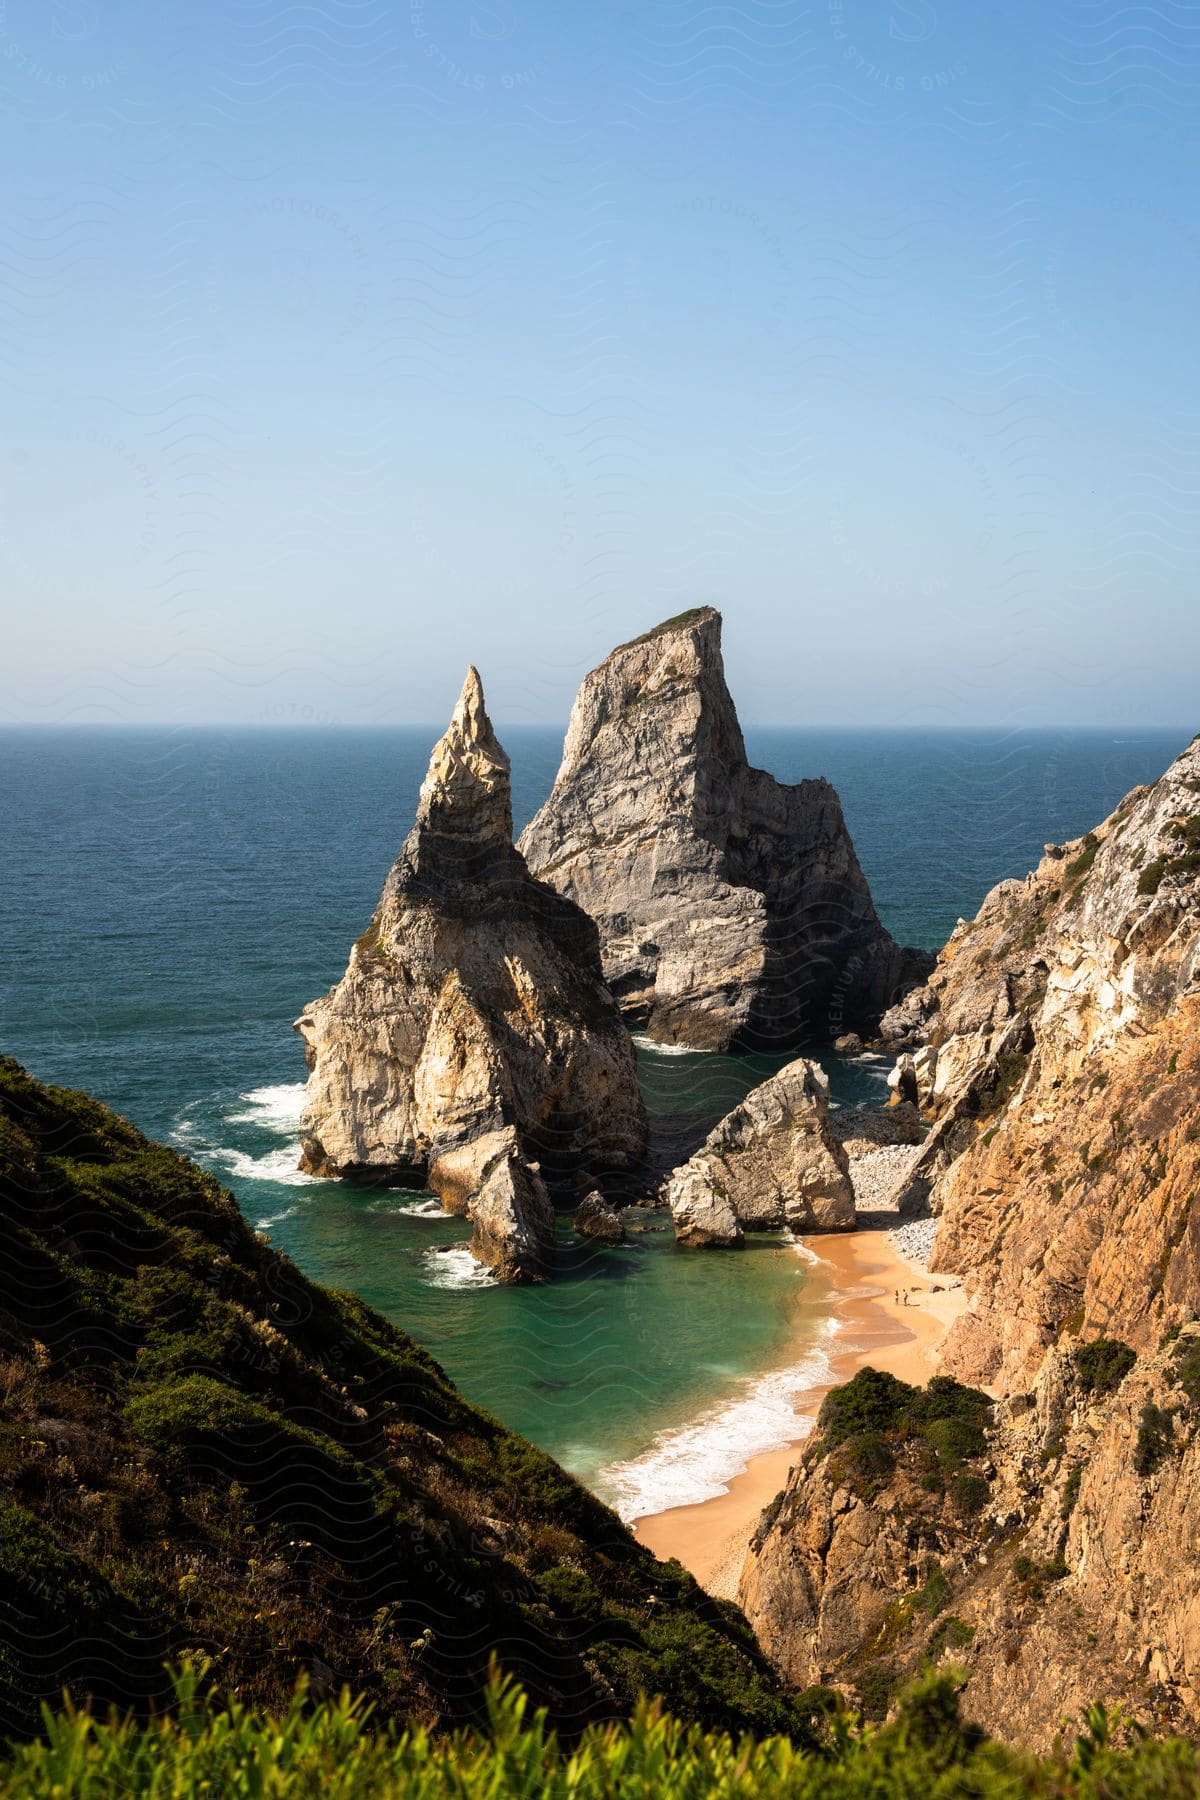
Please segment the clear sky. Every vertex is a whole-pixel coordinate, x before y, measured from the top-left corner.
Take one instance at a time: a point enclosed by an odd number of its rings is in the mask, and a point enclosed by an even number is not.
[[[727,665],[744,720],[763,723],[1197,724],[1197,593],[1200,10],[1052,0],[1037,7],[853,0],[487,0],[4,0],[0,8],[0,370],[6,426],[0,444],[0,720],[440,722],[474,659],[499,722],[564,720],[579,676],[617,642],[700,601],[723,608]]]

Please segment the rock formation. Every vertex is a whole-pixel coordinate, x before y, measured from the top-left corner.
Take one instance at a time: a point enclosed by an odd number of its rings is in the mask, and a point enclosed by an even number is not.
[[[971,1305],[946,1346],[946,1365],[968,1379],[1019,1385],[1033,1379],[1044,1352],[1076,1314],[1147,1349],[1198,1290],[1200,1254],[1189,1212],[1198,1161],[1193,1133],[1200,1124],[1194,1042],[1200,994],[1200,744],[1197,739],[1157,783],[1128,795],[1109,819],[1073,845],[1049,846],[1037,870],[1023,881],[1003,881],[986,899],[975,921],[957,926],[929,982],[884,1019],[883,1030],[918,1050],[914,1063],[934,1125],[912,1177],[912,1199],[927,1199],[938,1218],[934,1268],[965,1275]]]
[[[553,1243],[553,1211],[543,1180],[583,1167],[598,1181],[637,1162],[645,1143],[645,1125],[631,1041],[602,979],[596,927],[572,902],[531,877],[512,840],[509,764],[487,717],[478,675],[470,669],[449,728],[433,751],[414,826],[389,874],[372,923],[353,947],[343,980],[298,1019],[310,1073],[301,1130],[303,1167],[318,1174],[431,1186],[448,1209],[472,1218],[472,1250],[508,1279],[539,1273]]]
[[[670,1177],[666,1191],[678,1242],[696,1246],[730,1246],[742,1243],[745,1230],[789,1227],[798,1232],[854,1229],[855,1207],[847,1154],[829,1128],[829,1081],[816,1063],[798,1058],[754,1090],[714,1128],[700,1150]]]
[[[786,1046],[875,1026],[883,1009],[930,969],[929,957],[899,948],[879,923],[834,791],[824,779],[786,786],[750,765],[722,666],[719,613],[701,607],[616,650],[585,679],[576,700],[553,793],[519,840],[532,871],[585,909],[598,923],[606,978],[631,1022],[659,1041],[719,1050],[733,1044]]]
[[[1194,1726],[1200,1699],[1200,1203],[1200,739],[1153,785],[1130,794],[1104,824],[1069,846],[1050,846],[1034,874],[996,887],[973,922],[960,922],[928,983],[885,1018],[884,1029],[913,1056],[908,1069],[933,1120],[908,1186],[935,1214],[934,1268],[963,1276],[969,1303],[943,1347],[944,1369],[999,1396],[984,1442],[969,1442],[948,1426],[922,1443],[862,1412],[854,1438],[814,1443],[763,1523],[743,1575],[742,1598],[769,1654],[797,1685],[828,1678],[862,1693],[905,1679],[926,1655],[951,1656],[968,1670],[967,1709],[988,1729],[1038,1748],[1093,1699],[1119,1704],[1156,1727]]]
[[[928,1659],[954,1662],[967,1672],[965,1706],[993,1734],[1041,1750],[1097,1699],[1157,1728],[1193,1734],[1200,1707],[1200,1550],[1200,1327],[1192,1325],[1142,1358],[1099,1357],[1106,1344],[1067,1339],[1045,1357],[1033,1392],[1000,1402],[981,1442],[954,1421],[930,1428],[928,1438],[876,1429],[835,1445],[814,1441],[763,1519],[743,1570],[740,1599],[763,1647],[783,1676],[799,1688],[831,1681],[858,1697],[902,1686]]]

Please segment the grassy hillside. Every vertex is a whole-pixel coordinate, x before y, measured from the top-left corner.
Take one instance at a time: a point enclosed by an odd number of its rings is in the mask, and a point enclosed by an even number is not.
[[[375,1730],[361,1705],[345,1699],[312,1708],[301,1692],[278,1722],[205,1693],[194,1669],[182,1672],[174,1715],[145,1727],[119,1722],[97,1727],[87,1715],[61,1715],[48,1722],[43,1742],[23,1747],[0,1776],[8,1800],[39,1800],[53,1793],[81,1800],[126,1800],[126,1796],[220,1794],[322,1800],[505,1800],[515,1796],[555,1800],[735,1800],[1066,1800],[1194,1800],[1200,1793],[1196,1747],[1178,1741],[1146,1742],[1094,1708],[1070,1750],[1042,1760],[1013,1755],[962,1723],[952,1676],[930,1676],[908,1692],[893,1722],[879,1732],[860,1734],[843,1714],[829,1714],[820,1750],[805,1750],[779,1738],[756,1743],[690,1727],[643,1706],[629,1725],[590,1730],[568,1754],[510,1685],[490,1691],[487,1730],[432,1737],[425,1729]]]
[[[466,1403],[426,1353],[353,1296],[316,1287],[254,1234],[216,1181],[84,1095],[38,1085],[14,1062],[0,1058],[0,1684],[0,1737],[35,1730],[39,1703],[69,1694],[144,1711],[164,1699],[164,1663],[194,1649],[206,1652],[225,1691],[256,1707],[285,1708],[301,1673],[321,1692],[347,1684],[387,1716],[443,1723],[478,1719],[488,1656],[493,1650],[559,1728],[629,1714],[640,1691],[659,1694],[683,1717],[714,1727],[805,1733],[812,1707],[782,1694],[736,1609],[708,1598],[677,1564],[658,1564],[608,1510],[548,1458]]]

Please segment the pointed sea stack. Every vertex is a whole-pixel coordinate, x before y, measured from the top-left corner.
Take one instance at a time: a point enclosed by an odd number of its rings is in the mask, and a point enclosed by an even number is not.
[[[553,793],[519,840],[530,869],[586,910],[598,923],[606,978],[631,1023],[661,1042],[704,1048],[791,1046],[857,1029],[873,1030],[883,1010],[933,966],[926,953],[899,948],[877,916],[834,790],[824,779],[787,786],[750,765],[721,661],[721,614],[707,606],[680,616],[615,651],[585,679],[576,700]]]
[[[583,1169],[597,1183],[636,1164],[645,1146],[645,1122],[631,1041],[602,978],[596,926],[576,905],[532,877],[512,841],[509,765],[486,712],[479,676],[471,668],[448,730],[433,750],[414,825],[388,878],[371,924],[353,947],[345,977],[298,1020],[310,1073],[301,1130],[303,1168],[318,1174],[431,1187],[450,1211],[465,1213],[476,1226],[471,1249],[506,1279],[539,1275],[553,1245],[554,1220],[545,1180]]]

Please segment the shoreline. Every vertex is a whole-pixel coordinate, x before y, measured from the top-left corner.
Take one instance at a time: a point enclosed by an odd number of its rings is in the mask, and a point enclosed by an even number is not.
[[[797,1399],[794,1411],[813,1426],[825,1393],[869,1364],[916,1386],[936,1372],[941,1343],[966,1302],[962,1287],[930,1275],[924,1265],[903,1255],[888,1233],[899,1221],[893,1213],[885,1223],[805,1240],[803,1251],[816,1258],[827,1280],[838,1332],[829,1353],[829,1376]],[[640,1517],[630,1529],[659,1558],[679,1560],[713,1596],[736,1600],[738,1583],[747,1548],[761,1512],[784,1486],[809,1433],[805,1431],[784,1448],[751,1458],[745,1470],[730,1481],[726,1492],[708,1500]],[[909,1305],[897,1304],[894,1295],[909,1290]]]

